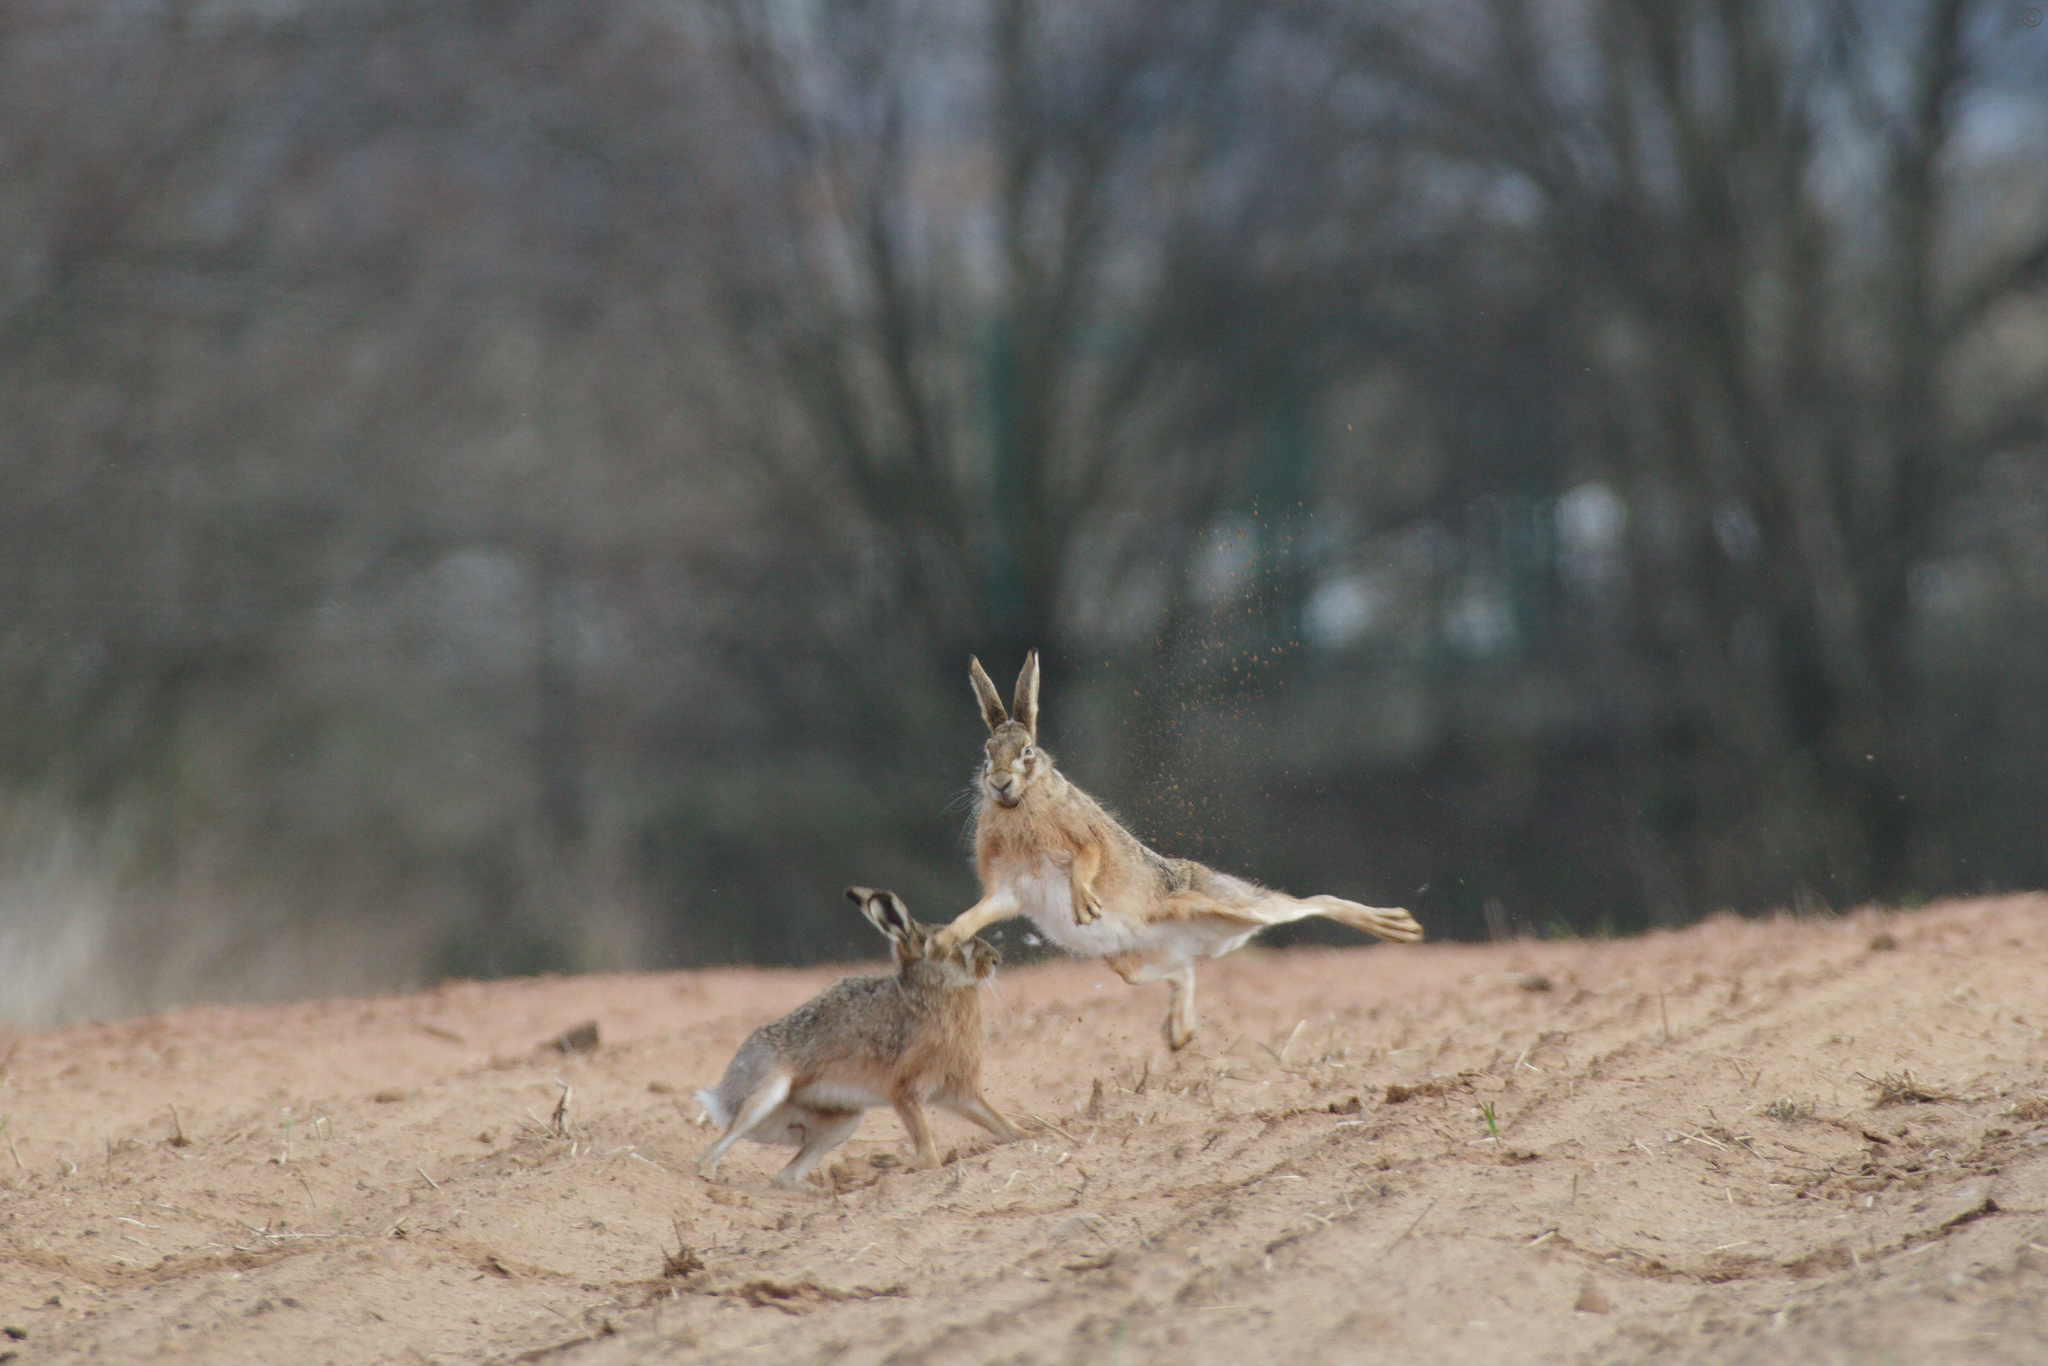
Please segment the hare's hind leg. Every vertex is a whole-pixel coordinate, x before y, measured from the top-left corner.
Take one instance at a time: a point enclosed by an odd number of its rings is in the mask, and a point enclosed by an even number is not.
[[[928,1123],[919,1100],[914,1096],[907,1095],[895,1101],[895,1109],[912,1139],[916,1150],[916,1165],[921,1169],[937,1168],[939,1161]]]
[[[1169,987],[1169,1006],[1164,1025],[1165,1038],[1171,1049],[1177,1051],[1186,1047],[1193,1039],[1198,1024],[1194,1002],[1195,978],[1193,964],[1185,964],[1166,977]]]
[[[1321,895],[1304,899],[1304,904],[1314,907],[1317,913],[1351,927],[1393,942],[1415,942],[1423,937],[1423,929],[1406,909],[1369,907],[1333,896]]]
[[[1187,1046],[1195,1034],[1197,1021],[1193,998],[1194,988],[1194,972],[1192,964],[1184,963],[1174,969],[1156,961],[1149,961],[1137,953],[1124,953],[1106,957],[1102,961],[1129,983],[1135,985],[1163,979],[1169,983],[1169,1009],[1162,1029],[1169,1047],[1177,1051]]]
[[[706,1180],[715,1179],[717,1168],[725,1152],[737,1141],[774,1111],[788,1097],[791,1087],[791,1078],[786,1072],[776,1071],[765,1078],[740,1104],[725,1132],[700,1158],[699,1173]]]
[[[772,1179],[773,1184],[789,1188],[798,1187],[827,1153],[844,1141],[858,1128],[865,1112],[857,1111],[812,1111],[804,1123],[806,1138],[798,1153],[785,1168]]]
[[[955,1113],[981,1126],[1006,1143],[1020,1140],[1024,1136],[1006,1117],[989,1104],[978,1088],[967,1089],[939,1098],[939,1103]]]

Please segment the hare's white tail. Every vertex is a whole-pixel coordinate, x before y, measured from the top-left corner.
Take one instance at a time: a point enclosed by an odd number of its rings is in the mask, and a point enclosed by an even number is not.
[[[730,1125],[732,1116],[714,1089],[699,1089],[694,1096],[709,1114],[714,1124],[722,1130]]]
[[[1324,894],[1306,899],[1313,912],[1386,940],[1397,942],[1413,942],[1423,938],[1423,929],[1406,909],[1370,907]]]

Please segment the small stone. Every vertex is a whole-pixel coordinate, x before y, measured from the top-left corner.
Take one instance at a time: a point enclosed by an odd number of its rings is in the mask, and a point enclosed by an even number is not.
[[[594,1019],[572,1027],[548,1042],[543,1046],[565,1053],[585,1053],[595,1051],[599,1045],[599,1025]]]

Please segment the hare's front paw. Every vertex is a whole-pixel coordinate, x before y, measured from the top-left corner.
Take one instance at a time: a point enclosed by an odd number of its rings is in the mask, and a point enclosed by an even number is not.
[[[1082,893],[1074,898],[1074,920],[1077,925],[1087,925],[1100,919],[1102,914],[1100,901],[1091,893]]]

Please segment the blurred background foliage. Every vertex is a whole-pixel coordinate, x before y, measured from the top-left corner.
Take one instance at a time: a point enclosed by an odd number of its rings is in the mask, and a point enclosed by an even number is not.
[[[611,0],[17,0],[0,11],[0,729],[0,1017],[31,1023],[211,999],[390,989],[449,975],[873,956],[838,887],[889,884],[935,921],[972,898],[964,792],[979,740],[966,655],[1008,678],[1029,645],[1046,651],[1046,742],[1151,842],[1290,887],[1412,907],[1435,936],[1619,931],[1702,915],[2048,884],[2048,41],[2035,10],[1991,0]]]

